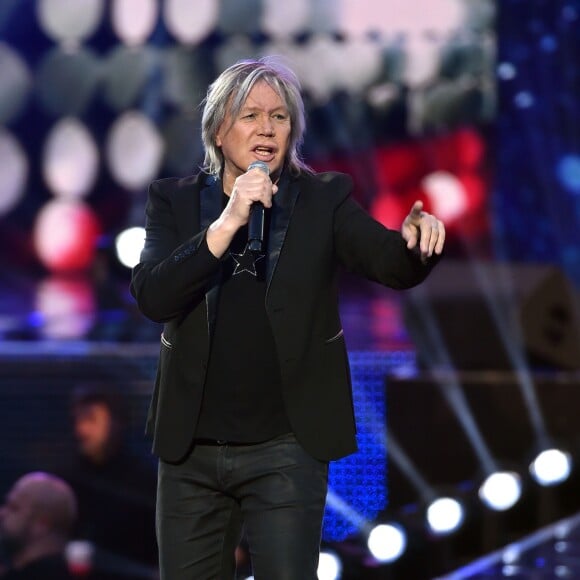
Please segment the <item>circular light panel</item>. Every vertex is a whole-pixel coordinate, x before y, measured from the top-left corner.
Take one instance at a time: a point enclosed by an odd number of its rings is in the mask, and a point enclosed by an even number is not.
[[[41,27],[48,36],[57,42],[70,45],[77,45],[92,35],[99,25],[101,21],[104,9],[104,0],[40,0],[37,4],[37,16]]]
[[[29,95],[32,83],[31,75],[26,63],[17,53],[4,43],[0,43],[0,69],[2,76],[2,82],[0,82],[0,124],[6,124],[15,119],[25,106]]]
[[[0,174],[2,178],[0,182],[0,216],[5,215],[11,211],[19,202],[22,198],[24,194],[28,176],[29,166],[28,160],[25,152],[16,139],[7,131],[0,129]]]
[[[182,43],[191,45],[196,44],[206,38],[214,28],[217,22],[220,8],[219,3],[214,0],[197,0],[193,2],[190,0],[165,0],[163,7],[163,14],[165,23],[170,33]]]
[[[142,189],[157,175],[163,157],[164,147],[163,141],[153,123],[144,114],[134,111],[129,111],[118,118],[111,129],[106,146],[106,154],[109,167],[116,181],[126,188],[135,191]]]
[[[62,120],[53,127],[45,143],[43,159],[43,171],[46,182],[54,195],[69,198],[79,198],[87,195],[93,186],[98,173],[99,159],[98,148],[86,126],[76,118],[67,118]]]
[[[111,15],[113,28],[118,37],[127,45],[132,46],[142,45],[151,34],[157,22],[158,14],[158,5],[156,0],[114,0],[113,2]]]

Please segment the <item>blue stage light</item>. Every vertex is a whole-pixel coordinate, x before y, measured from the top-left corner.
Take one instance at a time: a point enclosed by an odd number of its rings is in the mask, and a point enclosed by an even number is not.
[[[528,91],[521,91],[516,94],[514,98],[514,102],[517,107],[521,109],[525,109],[529,108],[533,105],[535,100],[533,94]]]
[[[570,192],[576,194],[580,194],[580,155],[573,154],[569,154],[562,157],[557,164],[556,172],[559,180],[564,188]]]

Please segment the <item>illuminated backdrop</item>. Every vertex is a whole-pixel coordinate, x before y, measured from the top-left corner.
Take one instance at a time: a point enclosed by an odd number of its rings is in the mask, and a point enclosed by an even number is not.
[[[489,214],[490,159],[487,142],[495,112],[495,62],[494,3],[490,0],[305,0],[288,2],[239,0],[111,0],[20,0],[3,2],[0,11],[0,124],[0,211],[2,259],[12,267],[1,274],[4,288],[0,330],[6,338],[84,338],[126,340],[144,339],[125,330],[135,321],[121,310],[131,307],[126,294],[127,272],[116,272],[109,253],[112,238],[125,228],[142,224],[147,183],[157,177],[195,172],[202,159],[198,107],[208,85],[223,68],[241,58],[277,53],[287,60],[302,80],[309,121],[304,150],[307,161],[317,170],[343,170],[353,175],[358,199],[381,222],[396,229],[417,197],[447,222],[451,252],[489,251]],[[386,507],[386,470],[384,376],[389,371],[415,364],[407,346],[391,353],[351,353],[360,453],[332,465],[329,505],[325,519],[325,539],[340,540],[357,530],[363,519],[373,520]],[[398,343],[402,332],[396,314],[385,347]],[[375,300],[369,308],[396,312],[387,300]],[[388,336],[384,328],[377,328],[376,335]]]

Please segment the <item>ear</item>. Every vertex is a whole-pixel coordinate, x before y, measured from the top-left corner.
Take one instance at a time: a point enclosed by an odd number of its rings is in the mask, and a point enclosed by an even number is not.
[[[216,136],[215,140],[217,148],[222,146],[222,142],[219,132]]]

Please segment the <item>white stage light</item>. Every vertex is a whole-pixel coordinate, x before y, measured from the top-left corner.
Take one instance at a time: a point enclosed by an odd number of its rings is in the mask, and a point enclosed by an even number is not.
[[[104,0],[87,0],[70,2],[70,0],[40,0],[37,6],[37,14],[40,25],[44,32],[55,41],[71,45],[78,45],[95,31],[100,24],[104,9]]]
[[[43,173],[47,184],[54,195],[66,198],[80,198],[86,196],[92,188],[97,176],[99,161],[99,150],[91,134],[85,125],[76,118],[65,118],[57,123],[51,131],[45,143],[43,157]]]
[[[406,36],[425,37],[427,32],[438,38],[448,38],[463,26],[467,18],[467,11],[466,4],[460,0],[449,0],[427,3],[422,0],[407,0],[403,2],[396,0],[343,0],[339,2],[326,4],[333,7],[337,21],[336,28],[348,36],[364,36],[370,32],[382,33],[385,38],[397,38],[404,30]]]
[[[424,177],[421,183],[432,205],[434,214],[439,216],[447,223],[455,220],[464,215],[469,208],[469,204],[468,195],[465,187],[457,177],[451,173],[446,171],[436,171]]]
[[[193,45],[198,43],[204,39],[214,28],[217,22],[220,8],[219,3],[214,0],[196,0],[194,3],[189,0],[166,0],[163,5],[163,11],[165,23],[169,31],[183,44]]]
[[[143,248],[145,239],[145,229],[141,227],[133,227],[125,230],[116,236],[115,241],[116,256],[122,264],[129,268],[133,268],[139,261],[140,254]]]
[[[138,111],[128,111],[117,119],[111,129],[107,140],[106,151],[108,164],[112,174],[117,181],[129,190],[138,191],[145,186],[156,176],[162,161],[164,149],[164,143],[157,129],[150,119]]]
[[[158,16],[158,6],[156,0],[115,0],[112,6],[112,24],[116,33],[126,45],[133,46],[143,45],[152,32],[157,22]]]
[[[479,490],[479,496],[485,505],[491,509],[497,511],[504,511],[509,509],[515,505],[520,499],[522,490],[520,477],[515,472],[497,472],[490,475],[484,481]]]
[[[436,534],[447,534],[452,532],[462,525],[464,517],[464,511],[461,503],[454,499],[449,497],[440,497],[432,502],[427,509],[427,522],[431,531]]]
[[[405,550],[407,541],[405,533],[402,528],[397,525],[391,524],[382,524],[375,527],[370,533],[368,537],[367,544],[370,552],[377,561],[387,563],[392,562],[401,557]]]
[[[338,580],[341,578],[342,568],[342,563],[339,557],[334,552],[324,551],[320,553],[319,562],[317,573],[318,580]]]
[[[279,0],[266,0],[263,5],[261,29],[267,34],[275,38],[290,38],[295,34],[308,30],[311,7],[309,0],[294,0],[291,2],[279,2]]]
[[[530,466],[530,472],[536,482],[543,486],[549,486],[558,484],[568,479],[571,471],[572,464],[570,455],[563,451],[554,448],[542,451],[535,459]]]

